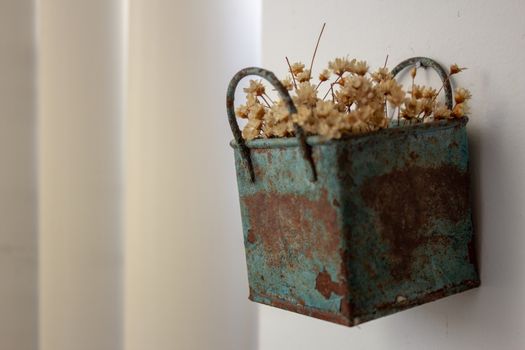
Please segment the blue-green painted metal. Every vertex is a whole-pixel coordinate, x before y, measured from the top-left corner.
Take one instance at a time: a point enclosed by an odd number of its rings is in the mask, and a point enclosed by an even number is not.
[[[466,128],[467,118],[463,119],[393,127],[366,134],[327,141],[314,137],[306,138],[317,173],[317,181],[311,181],[311,167],[304,159],[298,138],[262,139],[246,142],[256,181],[252,181],[240,147],[234,140],[231,144],[234,149],[251,300],[341,324],[351,326],[478,286],[479,280],[476,269],[471,216],[468,145]]]

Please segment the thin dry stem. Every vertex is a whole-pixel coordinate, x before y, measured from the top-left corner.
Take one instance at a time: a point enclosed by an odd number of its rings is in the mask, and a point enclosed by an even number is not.
[[[289,68],[290,73],[292,78],[293,84],[296,90],[297,90],[297,86],[296,82],[292,69],[291,65],[289,61],[288,57],[285,57],[287,64]]]
[[[270,104],[268,102],[264,97],[263,95],[259,96],[259,98],[260,96],[265,103],[268,108],[271,108]]]
[[[330,84],[330,88],[329,89],[323,98],[324,101],[330,92],[331,90],[333,94],[333,87],[339,80],[342,76],[343,75],[339,76],[338,77],[335,81]]]
[[[323,25],[317,40],[313,55],[311,61],[309,71],[309,76],[311,79],[312,70],[314,61],[316,54],[320,41],[322,35],[325,27],[327,23],[323,23]]]
[[[447,84],[449,82],[451,75],[450,73],[449,73],[446,78],[443,82],[442,86],[440,88],[437,92],[433,99],[432,100],[432,104],[435,101],[440,93],[444,88],[445,84]]]
[[[264,97],[265,96],[269,99],[272,104],[276,104],[275,103],[273,100],[268,94],[264,93]]]

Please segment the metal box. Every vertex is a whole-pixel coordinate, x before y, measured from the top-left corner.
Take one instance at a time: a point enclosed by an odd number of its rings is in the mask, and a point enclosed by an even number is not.
[[[468,119],[437,122],[384,129],[376,132],[328,141],[313,137],[305,138],[311,157],[304,157],[300,138],[260,139],[241,144],[231,141],[234,151],[251,300],[344,325],[351,326],[475,287],[480,284],[475,264],[469,184],[469,162],[466,126]],[[243,155],[246,149],[249,153],[249,163]],[[313,174],[311,164],[316,165]]]

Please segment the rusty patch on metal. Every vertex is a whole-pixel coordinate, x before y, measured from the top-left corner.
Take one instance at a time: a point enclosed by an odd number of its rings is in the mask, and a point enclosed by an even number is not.
[[[250,231],[262,244],[267,257],[267,263],[271,266],[278,267],[284,264],[293,267],[297,254],[303,254],[311,260],[313,249],[320,256],[330,257],[340,249],[341,237],[337,221],[337,213],[330,203],[327,191],[323,190],[318,200],[312,200],[302,195],[261,192],[242,198],[248,210],[250,219]]]
[[[344,295],[347,289],[345,285],[343,284],[332,281],[330,274],[325,270],[321,271],[316,278],[316,284],[315,288],[326,298],[324,299],[329,299],[332,293],[342,296]]]
[[[344,314],[335,314],[331,312],[309,307],[304,305],[291,303],[290,302],[278,299],[264,295],[260,295],[263,297],[270,300],[270,302],[264,304],[308,316],[313,317],[327,321],[347,326],[352,326],[353,322]],[[250,300],[257,301],[252,294],[250,296]]]
[[[248,232],[247,239],[248,243],[253,244],[256,242],[256,237],[253,232],[253,230],[249,229]]]
[[[435,243],[445,243],[446,237],[422,236],[423,229],[435,218],[450,220],[455,223],[464,218],[469,208],[469,182],[468,173],[459,172],[456,167],[447,165],[436,168],[411,167],[393,171],[387,174],[370,179],[363,185],[361,193],[366,205],[374,210],[378,219],[378,226],[381,236],[390,244],[390,254],[391,274],[396,279],[409,279],[414,261],[414,253],[417,248],[431,240]]]
[[[465,290],[477,287],[480,285],[480,281],[466,280],[461,285],[453,286],[448,286],[422,295],[415,299],[411,300],[405,300],[402,302],[395,301],[388,303],[381,304],[376,306],[377,310],[386,310],[399,311],[415,306],[425,304]]]

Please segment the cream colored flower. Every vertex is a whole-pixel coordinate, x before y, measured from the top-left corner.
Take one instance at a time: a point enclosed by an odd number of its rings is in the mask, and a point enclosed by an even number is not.
[[[242,134],[243,138],[247,140],[251,140],[256,138],[260,136],[262,124],[262,120],[254,119],[250,119],[244,128],[242,132]]]
[[[455,91],[454,98],[456,103],[459,104],[471,99],[472,96],[469,90],[464,88],[457,88]]]
[[[388,102],[397,107],[401,105],[405,98],[406,94],[402,87],[402,85],[398,84],[396,80],[391,79],[389,80],[385,80],[378,84],[378,88],[381,94],[385,95]]]
[[[305,70],[297,75],[297,79],[300,83],[309,81],[311,78],[310,70],[306,69]]]
[[[319,79],[321,82],[326,81],[330,78],[330,71],[328,69],[324,69],[319,75]]]
[[[336,75],[340,76],[344,74],[346,72],[352,72],[355,64],[356,60],[354,59],[350,61],[346,58],[335,58],[335,60],[329,62],[329,69],[333,71]]]
[[[369,124],[375,128],[386,128],[388,125],[388,120],[384,112],[385,111],[381,109],[377,109],[371,114],[370,114],[367,120],[368,124]]]
[[[248,118],[249,108],[245,105],[240,105],[235,111],[235,113],[237,117],[245,119]]]
[[[411,74],[412,79],[416,79],[415,78],[417,74],[417,67],[413,67],[410,71],[410,76]]]
[[[355,63],[352,68],[352,72],[360,76],[364,76],[368,72],[369,68],[366,61],[359,61]]]
[[[456,118],[460,118],[465,116],[469,113],[470,109],[466,102],[462,102],[464,103],[459,103],[455,105],[450,116]]]
[[[293,75],[296,76],[304,71],[304,69],[305,65],[299,62],[298,62],[291,64],[291,70]]]
[[[359,114],[358,112],[354,112],[350,113],[349,118],[351,125],[351,131],[354,133],[364,133],[370,131],[370,127],[367,122],[365,122]]]
[[[343,86],[335,93],[337,102],[342,104],[346,106],[350,106],[354,103],[366,104],[369,98],[374,96],[368,96],[372,91],[372,85],[371,81],[367,78],[362,76],[356,75],[358,76],[352,76],[345,78]]]
[[[247,116],[249,120],[256,119],[256,120],[260,120],[264,119],[264,118],[266,111],[263,105],[259,103],[255,104],[249,108],[248,116]]]
[[[421,99],[423,97],[424,91],[424,87],[419,85],[413,85],[412,90],[412,96],[417,99]]]
[[[286,77],[285,79],[281,80],[281,84],[285,87],[285,89],[289,91],[293,90],[293,83],[290,77]]]
[[[373,81],[379,83],[384,81],[388,81],[393,79],[393,77],[388,68],[384,67],[379,69],[370,75]]]
[[[404,100],[404,106],[401,110],[401,117],[410,120],[415,118],[421,113],[422,107],[421,101],[415,98],[415,97],[411,97]]]
[[[274,122],[280,122],[289,119],[290,115],[288,108],[284,102],[283,100],[280,100],[272,106],[268,112],[266,120],[268,120]]]
[[[315,113],[316,117],[321,118],[325,118],[329,117],[332,113],[339,113],[339,112],[336,108],[334,103],[331,101],[326,101],[318,100],[316,104],[315,111]]]
[[[245,88],[243,89],[245,93],[249,94],[253,94],[257,96],[262,96],[265,92],[265,88],[261,81],[250,80],[250,84],[248,88]]]
[[[450,67],[449,74],[452,75],[459,73],[467,69],[466,67],[460,67],[456,64],[452,64]]]
[[[449,119],[451,116],[452,111],[443,104],[439,103],[436,103],[434,107],[432,114],[433,114],[434,119],[438,120],[445,119]]]
[[[240,118],[248,118],[250,111],[253,107],[254,105],[259,104],[255,95],[251,93],[250,92],[247,96],[246,104],[242,105],[241,105],[236,109],[235,114]]]
[[[296,96],[293,98],[296,105],[303,105],[311,107],[315,107],[317,100],[317,91],[313,85],[307,82],[304,82],[299,84],[296,90]]]
[[[422,94],[423,98],[434,99],[437,95],[437,91],[431,87],[423,87],[423,89]]]
[[[313,110],[309,107],[302,105],[297,107],[297,113],[292,116],[293,121],[302,127],[304,131],[308,134],[313,135],[318,134],[318,119],[314,117]]]
[[[421,104],[421,109],[420,113],[422,113],[424,118],[425,117],[429,116],[432,114],[434,107],[434,100],[429,98],[423,98],[420,100]]]
[[[264,136],[269,137],[280,137],[291,136],[293,133],[293,123],[290,117],[288,109],[284,101],[280,100],[273,105],[266,115],[264,124],[262,129]]]

